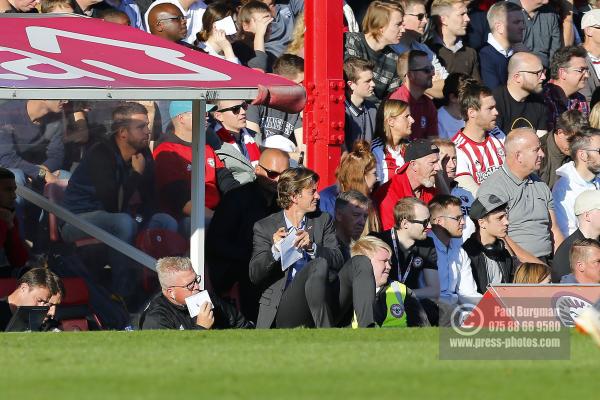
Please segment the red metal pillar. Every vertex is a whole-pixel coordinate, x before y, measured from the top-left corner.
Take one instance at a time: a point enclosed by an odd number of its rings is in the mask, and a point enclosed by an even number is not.
[[[342,0],[305,0],[305,85],[307,92],[307,101],[304,113],[304,142],[307,147],[307,166],[317,172],[321,178],[320,188],[332,184],[335,180],[335,172],[340,160],[341,148],[344,138],[344,93],[343,70],[343,19]]]

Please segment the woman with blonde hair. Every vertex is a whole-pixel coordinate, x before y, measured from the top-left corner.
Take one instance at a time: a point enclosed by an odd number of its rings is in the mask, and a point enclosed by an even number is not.
[[[304,12],[301,12],[296,18],[294,29],[292,35],[292,40],[287,48],[286,53],[296,55],[300,57],[304,58],[304,45],[305,29]]]
[[[371,145],[371,150],[377,161],[377,179],[382,184],[390,180],[404,163],[403,155],[411,132],[411,126],[414,121],[410,113],[410,109],[407,103],[403,101],[387,99],[379,107],[376,120],[375,135]]]
[[[513,283],[536,284],[547,284],[551,282],[551,269],[548,265],[539,263],[533,263],[525,262],[520,265],[515,272]]]
[[[597,102],[593,107],[590,113],[589,118],[589,123],[590,127],[597,129],[600,129],[600,102]]]

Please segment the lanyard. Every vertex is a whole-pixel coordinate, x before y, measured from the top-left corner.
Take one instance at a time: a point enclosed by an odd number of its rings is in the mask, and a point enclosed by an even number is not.
[[[391,233],[393,246],[394,254],[396,258],[397,265],[396,265],[398,272],[398,277],[402,279],[400,279],[401,284],[405,282],[409,273],[410,273],[413,261],[414,255],[411,254],[410,260],[409,260],[407,269],[406,270],[403,276],[401,278],[401,271],[400,264],[399,253],[397,245],[397,240],[395,230],[393,227],[390,231]]]

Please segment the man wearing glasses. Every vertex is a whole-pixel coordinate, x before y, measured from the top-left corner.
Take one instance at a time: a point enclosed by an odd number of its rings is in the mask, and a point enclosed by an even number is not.
[[[406,285],[420,300],[432,323],[437,325],[437,307],[435,303],[440,295],[440,285],[437,268],[437,255],[433,240],[426,235],[431,226],[429,210],[424,202],[413,197],[406,197],[398,201],[394,208],[394,228],[380,232],[373,232],[369,234],[377,237],[385,242],[392,250],[390,261],[391,267],[389,277],[390,281],[398,281]]]
[[[547,108],[547,127],[550,132],[555,128],[556,121],[563,112],[574,109],[579,110],[587,118],[589,114],[589,106],[584,95],[578,92],[587,85],[590,72],[586,60],[587,51],[581,47],[575,46],[568,46],[559,49],[552,58],[550,69],[550,78],[549,82],[545,84],[543,91],[544,101]]]
[[[254,131],[247,129],[247,125],[246,112],[248,108],[248,104],[242,100],[221,100],[216,103],[217,109],[213,113],[214,119],[219,123],[214,127],[219,140],[214,147],[217,155],[231,172],[236,180],[241,184],[252,182],[255,178],[254,169],[258,163],[260,155],[260,150],[254,138],[256,133]]]
[[[508,73],[506,86],[498,86],[493,92],[498,113],[496,124],[499,129],[506,133],[516,128],[525,127],[534,129],[539,137],[546,135],[547,128],[546,108],[541,93],[543,88],[542,84],[546,78],[545,69],[539,57],[533,53],[519,52],[512,55],[507,66]]]
[[[435,74],[433,80],[432,87],[427,90],[428,95],[435,98],[443,98],[442,89],[444,85],[444,81],[448,75],[446,68],[442,65],[438,57],[426,44],[421,42],[423,36],[429,20],[424,0],[403,0],[403,4],[405,12],[403,21],[405,29],[399,44],[389,46],[399,55],[411,50],[419,50],[425,52],[429,60],[435,69]]]
[[[453,196],[445,195],[437,195],[429,204],[429,209],[431,216],[431,224],[432,228],[428,235],[433,241],[436,248],[440,290],[439,299],[440,311],[439,326],[447,326],[449,315],[456,305],[471,304],[476,305],[482,296],[477,291],[477,286],[473,278],[470,259],[462,246],[462,234],[465,224],[465,218],[461,209],[461,200]]]
[[[571,161],[557,169],[556,174],[560,177],[555,184],[552,191],[553,196],[556,202],[556,214],[560,230],[565,237],[571,235],[578,227],[577,218],[574,211],[575,199],[583,192],[589,190],[600,190],[600,130],[588,127],[584,127],[572,137],[570,143]]]
[[[389,99],[401,100],[409,104],[410,112],[414,121],[411,127],[411,138],[414,139],[433,137],[438,137],[437,110],[433,102],[424,92],[433,86],[432,79],[435,74],[435,70],[426,53],[419,50],[413,50],[409,52],[408,63],[408,69],[405,80],[402,86],[391,95]]]
[[[147,21],[147,28],[150,33],[176,43],[187,47],[191,47],[190,44],[183,40],[187,34],[186,19],[179,8],[173,4],[164,2],[159,4],[154,3],[147,13],[146,15]]]
[[[216,209],[206,237],[206,256],[212,284],[215,291],[219,293],[227,292],[238,282],[240,291],[241,311],[248,320],[256,321],[258,313],[259,289],[250,282],[248,266],[252,255],[253,225],[258,221],[281,210],[276,201],[277,193],[277,184],[279,177],[289,166],[290,157],[286,152],[276,149],[266,149],[262,152],[259,162],[255,168],[256,180],[226,193]]]
[[[201,305],[199,314],[195,317],[190,317],[185,299],[200,292],[201,277],[196,274],[189,258],[181,257],[168,257],[157,260],[156,269],[161,288],[161,292],[154,297],[143,312],[139,322],[140,329],[161,329],[200,330],[237,328],[253,328],[253,324],[245,319],[242,314],[230,304],[210,293],[211,306],[210,302],[205,302]]]
[[[148,30],[152,27],[153,24],[150,17],[150,14],[155,7],[165,4],[174,6],[179,11],[175,13],[172,7],[168,7],[172,14],[170,19],[167,15],[167,17],[162,17],[178,24],[182,23],[184,30],[182,38],[182,41],[191,45],[195,42],[197,33],[202,30],[202,17],[207,7],[204,1],[200,0],[159,0],[154,2],[145,14],[145,23]]]

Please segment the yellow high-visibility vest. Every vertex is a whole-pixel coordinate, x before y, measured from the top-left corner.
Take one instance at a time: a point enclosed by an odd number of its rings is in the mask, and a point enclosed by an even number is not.
[[[386,290],[386,317],[381,326],[383,328],[407,327],[407,318],[404,303],[407,291],[405,285],[397,281],[392,281]],[[355,312],[354,314],[352,324],[352,329],[358,329],[358,324]]]

